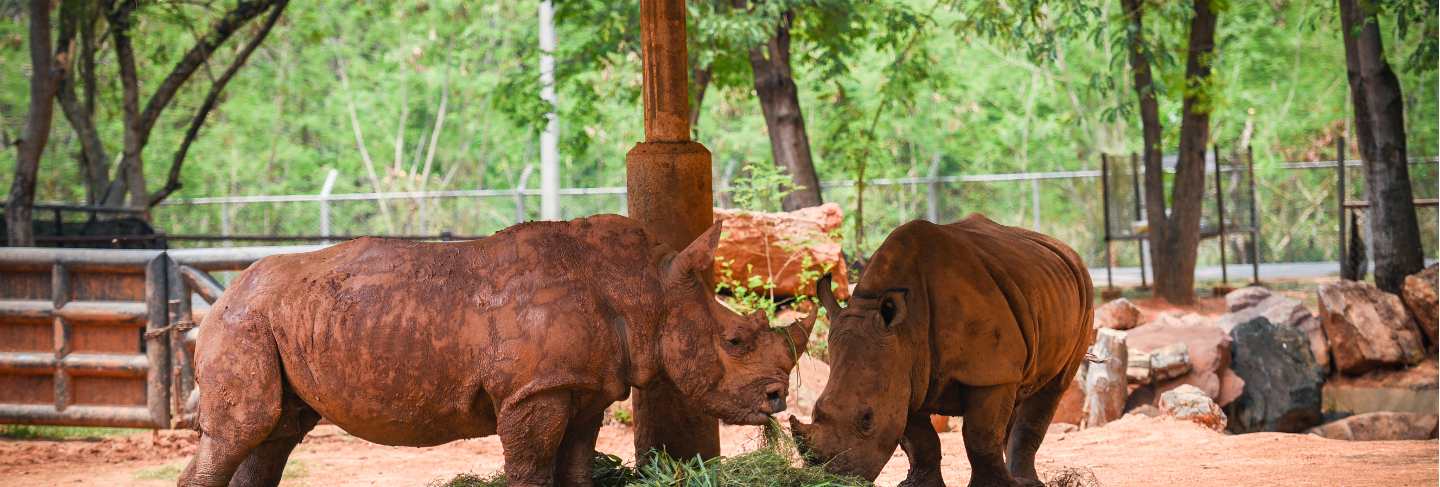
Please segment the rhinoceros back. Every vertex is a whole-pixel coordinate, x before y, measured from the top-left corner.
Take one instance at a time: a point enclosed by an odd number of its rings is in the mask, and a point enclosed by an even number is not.
[[[896,255],[908,255],[913,262],[881,262],[883,271],[894,276],[877,282],[899,282],[905,273],[917,276],[912,286],[926,289],[931,320],[936,380],[978,385],[1019,382],[1022,394],[1031,391],[1082,359],[1092,335],[1091,312],[1093,293],[1088,272],[1079,256],[1068,246],[1048,236],[1023,229],[1001,225],[977,214],[947,226],[915,221],[896,230],[876,254],[878,262],[892,244]]]
[[[264,320],[273,336],[289,389],[324,417],[361,438],[389,444],[428,445],[494,433],[496,413],[508,403],[544,390],[568,388],[614,396],[624,394],[624,345],[613,324],[617,319],[643,335],[649,315],[610,298],[615,292],[654,296],[647,235],[619,221],[593,218],[574,222],[527,224],[475,242],[423,243],[364,238],[314,252],[266,258],[247,271],[227,294],[216,326],[201,333],[215,333],[232,320]],[[591,273],[612,273],[602,282]]]

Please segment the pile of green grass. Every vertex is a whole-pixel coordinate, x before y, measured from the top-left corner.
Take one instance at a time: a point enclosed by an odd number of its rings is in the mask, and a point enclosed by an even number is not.
[[[622,460],[612,455],[597,453],[592,477],[595,487],[740,487],[759,486],[782,487],[815,487],[868,486],[872,484],[861,479],[832,474],[819,467],[795,467],[789,458],[772,449],[764,448],[732,457],[719,457],[704,461],[697,457],[686,460],[676,459],[663,452],[655,452],[647,464],[638,468],[623,464]],[[502,472],[485,477],[468,474],[462,474],[448,481],[431,485],[437,487],[503,487],[508,484]]]
[[[798,457],[793,441],[773,423],[766,430],[766,443],[762,448],[732,457],[676,459],[665,452],[651,452],[650,461],[639,468],[626,465],[619,457],[598,452],[594,461],[592,478],[596,487],[745,487],[756,486],[779,487],[832,487],[869,486],[873,484],[862,479],[831,474],[818,466],[797,467]],[[502,472],[486,477],[464,474],[442,483],[432,484],[432,487],[503,487],[508,484]]]

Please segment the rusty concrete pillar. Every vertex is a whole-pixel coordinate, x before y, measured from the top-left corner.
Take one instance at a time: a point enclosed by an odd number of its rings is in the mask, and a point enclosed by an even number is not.
[[[686,43],[686,8],[684,0],[641,0],[641,28],[645,141],[636,145],[626,156],[628,212],[631,217],[643,222],[656,237],[676,250],[682,249],[712,225],[711,153],[702,145],[690,140],[688,85],[689,70]],[[673,384],[663,380],[646,390],[635,390],[633,402],[636,428],[635,443],[638,458],[651,449],[664,449],[677,458],[714,457],[719,455],[718,422],[683,399]]]

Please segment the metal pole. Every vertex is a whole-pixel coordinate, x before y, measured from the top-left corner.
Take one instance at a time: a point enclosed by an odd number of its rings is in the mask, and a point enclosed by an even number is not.
[[[521,175],[514,188],[515,210],[515,220],[516,224],[525,222],[528,216],[525,205],[524,196],[524,192],[527,186],[529,178],[534,168],[533,165],[527,164],[522,171]]]
[[[1228,272],[1226,254],[1226,228],[1223,183],[1222,183],[1220,150],[1217,143],[1212,149],[1214,154],[1217,215],[1219,234],[1219,250],[1221,262],[1222,278],[1222,285],[1228,285]]]
[[[933,223],[940,223],[939,214],[940,198],[939,194],[941,189],[939,179],[938,180],[941,160],[942,159],[937,152],[932,158],[932,163],[928,173],[929,180],[927,184],[928,188],[927,201],[927,219]]]
[[[1108,179],[1109,171],[1109,166],[1108,155],[1101,153],[1102,168],[1101,171],[1102,206],[1104,233],[1105,256],[1106,266],[1107,288],[1114,289],[1113,279],[1112,258],[1111,242],[1109,183]]]
[[[556,38],[553,19],[553,6],[551,0],[539,1],[539,45],[541,53],[540,64],[541,98],[550,107],[546,115],[547,122],[540,141],[541,177],[541,218],[547,220],[557,220],[561,218],[558,193],[559,186],[558,117],[556,110],[558,99],[555,88],[555,79],[554,74],[555,64],[553,53],[556,47]]]
[[[1338,250],[1337,261],[1340,266],[1342,277],[1344,277],[1345,262],[1347,257],[1347,243],[1345,205],[1347,197],[1346,193],[1345,144],[1344,136],[1336,139],[1336,154],[1337,188],[1336,192],[1338,232]]]
[[[1260,284],[1259,271],[1261,257],[1259,244],[1260,234],[1260,222],[1258,216],[1258,196],[1253,167],[1253,146],[1246,145],[1247,172],[1249,180],[1251,222],[1252,266],[1252,278],[1253,284]]]
[[[1137,153],[1132,153],[1130,158],[1131,170],[1132,189],[1134,197],[1134,217],[1135,221],[1140,221],[1143,217],[1141,187],[1139,181],[1139,158]],[[1137,251],[1139,258],[1141,285],[1141,288],[1148,288],[1146,258],[1146,239],[1137,240]]]
[[[227,203],[223,203],[221,206],[221,213],[220,217],[221,221],[221,237],[228,237],[231,233],[231,226],[230,217],[231,205]],[[222,242],[222,246],[227,247],[233,246],[233,243],[227,239]]]
[[[331,230],[330,225],[331,219],[329,197],[332,192],[335,181],[338,174],[337,170],[331,168],[322,186],[320,194],[320,225],[321,235],[327,237],[331,236]],[[322,243],[327,244],[333,243],[327,239]]]
[[[1032,220],[1034,231],[1040,231],[1041,205],[1039,179],[1031,179],[1032,201]]]

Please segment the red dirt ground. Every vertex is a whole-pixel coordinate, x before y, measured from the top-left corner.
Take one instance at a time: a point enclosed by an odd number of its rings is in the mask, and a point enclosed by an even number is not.
[[[1244,435],[1225,435],[1176,420],[1131,416],[1100,428],[1064,433],[1056,428],[1041,449],[1038,466],[1043,477],[1065,469],[1089,469],[1105,487],[1172,485],[1231,487],[1242,486],[1433,486],[1437,484],[1437,441],[1344,442],[1306,435],[1267,433]],[[193,432],[161,432],[91,441],[0,441],[0,484],[19,486],[92,485],[123,486],[170,486],[195,446]],[[286,486],[421,486],[465,472],[486,474],[502,468],[501,446],[497,437],[461,441],[430,448],[384,447],[357,439],[332,426],[321,426],[298,448],[287,471]],[[964,485],[970,473],[959,432],[941,434],[945,454],[943,471],[947,485]],[[758,427],[725,427],[722,431],[723,453],[732,455],[758,446]],[[608,425],[602,432],[598,449],[633,459],[630,429]],[[877,482],[881,485],[896,485],[904,478],[907,463],[899,449]]]

